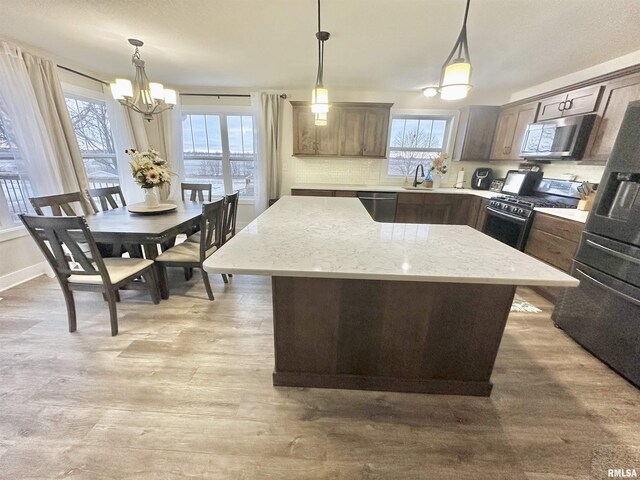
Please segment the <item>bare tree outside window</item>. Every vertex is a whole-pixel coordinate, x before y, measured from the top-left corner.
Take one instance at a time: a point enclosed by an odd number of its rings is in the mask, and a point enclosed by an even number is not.
[[[426,116],[414,117],[393,117],[390,140],[388,167],[388,176],[413,176],[418,164],[422,164],[426,171],[432,159],[444,151],[445,141],[449,127],[450,119],[446,117],[432,116]]]
[[[74,128],[89,180],[92,186],[102,186],[119,184],[115,145],[105,103],[97,100],[67,96],[66,103]]]

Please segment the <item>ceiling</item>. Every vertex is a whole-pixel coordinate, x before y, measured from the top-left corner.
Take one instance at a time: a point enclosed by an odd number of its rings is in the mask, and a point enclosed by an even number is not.
[[[316,0],[54,0],[3,0],[0,34],[46,51],[109,80],[117,76],[132,77],[131,48],[125,39],[132,37],[145,41],[142,52],[150,79],[176,86],[254,87],[267,88],[308,88],[315,80],[316,58]],[[468,25],[469,47],[474,70],[472,81],[477,90],[510,93],[614,58],[640,49],[640,0],[472,0]],[[412,91],[438,81],[441,66],[460,30],[465,0],[322,0],[322,28],[332,33],[325,52],[325,84],[330,87],[376,90]]]

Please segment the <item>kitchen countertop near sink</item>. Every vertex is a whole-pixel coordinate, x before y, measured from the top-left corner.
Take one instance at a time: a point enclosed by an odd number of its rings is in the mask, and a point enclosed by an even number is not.
[[[500,195],[500,193],[486,190],[460,189],[445,187],[435,189],[419,188],[406,188],[402,185],[376,185],[354,184],[317,184],[297,184],[292,186],[291,189],[329,190],[354,191],[386,192],[425,194],[435,193],[442,194],[468,194],[488,199]],[[535,211],[562,218],[582,223],[586,223],[589,212],[566,208],[535,208]]]
[[[204,262],[204,269],[211,273],[229,273],[280,276],[433,282],[498,284],[507,285],[533,285],[570,287],[578,285],[578,281],[565,273],[494,239],[468,226],[389,223],[376,223],[356,198],[317,197],[309,196],[285,196],[264,212]]]

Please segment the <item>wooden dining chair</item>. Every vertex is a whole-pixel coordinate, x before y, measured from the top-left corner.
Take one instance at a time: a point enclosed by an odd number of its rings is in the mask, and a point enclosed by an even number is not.
[[[77,216],[78,213],[88,215],[95,212],[88,211],[85,200],[80,192],[73,192],[73,193],[36,197],[30,197],[29,199],[36,214],[41,216],[45,215],[43,208],[49,208],[52,216]],[[77,212],[73,207],[73,203],[79,203],[82,212]]]
[[[224,216],[221,239],[223,245],[225,243],[235,236],[237,212],[239,196],[239,192],[237,191],[224,197]],[[187,242],[200,243],[200,231],[191,235],[187,238]],[[228,283],[228,279],[227,276],[232,277],[232,274],[221,274],[224,283]],[[190,274],[185,269],[185,279],[189,280]]]
[[[68,314],[69,332],[76,331],[76,312],[73,291],[77,290],[101,292],[108,302],[110,314],[111,333],[114,337],[118,332],[118,323],[116,303],[119,289],[125,286],[135,289],[148,289],[154,304],[159,304],[160,297],[152,260],[137,258],[103,258],[84,218],[75,216],[65,217],[32,216],[21,214],[20,218],[53,269],[63,292]],[[80,241],[89,245],[91,256],[87,255],[80,246]],[[144,281],[135,281],[142,277]]]
[[[91,189],[85,190],[85,194],[95,212],[106,211],[127,205],[120,186],[115,186]],[[96,201],[101,205],[99,209]]]
[[[190,191],[189,201],[197,201],[204,202],[204,193],[206,192],[208,195],[207,202],[212,200],[212,184],[187,183],[181,183],[182,200],[185,201],[185,192]]]
[[[172,247],[165,251],[154,260],[160,264],[163,277],[166,281],[167,276],[166,267],[198,268],[201,270],[203,279],[209,300],[214,300],[208,275],[202,265],[206,259],[222,246],[222,227],[224,220],[224,199],[222,198],[214,202],[203,204],[200,225],[200,243],[184,242]]]

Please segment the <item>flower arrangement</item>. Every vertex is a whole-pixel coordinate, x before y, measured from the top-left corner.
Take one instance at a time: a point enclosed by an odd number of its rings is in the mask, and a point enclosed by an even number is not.
[[[432,159],[428,169],[430,173],[442,176],[446,175],[448,168],[448,162],[449,156],[445,151]]]
[[[170,183],[171,177],[174,173],[168,168],[166,160],[161,158],[158,151],[151,149],[143,152],[139,152],[133,149],[130,149],[126,151],[130,158],[129,162],[132,170],[132,174],[136,183],[144,189],[149,189]]]

